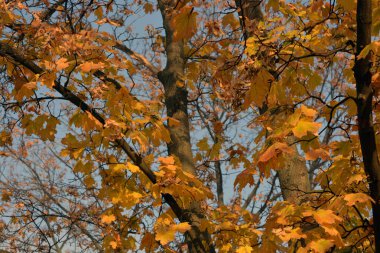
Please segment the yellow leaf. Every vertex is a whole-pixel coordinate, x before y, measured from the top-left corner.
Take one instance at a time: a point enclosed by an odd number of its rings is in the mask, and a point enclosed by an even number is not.
[[[247,39],[246,44],[246,53],[249,55],[255,55],[257,52],[259,46],[257,45],[260,43],[256,43],[256,41],[254,37],[251,37]]]
[[[356,175],[352,175],[349,179],[347,183],[347,185],[353,184],[354,183],[356,184],[363,181],[366,177],[364,174],[354,174]]]
[[[253,77],[252,82],[248,91],[246,94],[244,101],[243,108],[248,108],[252,102],[253,103],[260,107],[262,106],[269,92],[271,82],[273,81],[273,76],[266,70],[262,68],[257,74]]]
[[[300,109],[299,111],[298,108],[294,113],[289,116],[287,122],[290,126],[295,127],[299,121],[302,113]]]
[[[208,144],[208,140],[206,137],[202,139],[197,143],[197,147],[198,147],[200,151],[208,151],[210,148]]]
[[[358,60],[359,59],[365,58],[368,54],[369,52],[373,52],[373,54],[378,55],[380,51],[380,42],[378,41],[374,41],[363,48],[358,56]]]
[[[317,114],[317,111],[313,109],[311,109],[303,105],[301,105],[300,109],[303,114],[308,117],[314,118]]]
[[[123,172],[126,168],[127,167],[123,164],[118,164],[111,166],[112,170],[116,172]]]
[[[157,235],[155,236],[156,240],[161,241],[159,242],[163,245],[165,245],[171,241],[173,241],[175,237],[175,230],[171,229],[164,229],[166,230],[161,230],[155,234]]]
[[[254,250],[253,249],[251,246],[245,245],[247,246],[240,246],[236,251],[236,253],[250,253]]]
[[[109,224],[116,220],[116,217],[112,214],[110,215],[102,215],[101,218],[101,222],[105,224]]]
[[[128,170],[132,172],[132,173],[136,173],[140,171],[139,167],[129,162],[127,162],[127,166]]]
[[[179,223],[181,224],[174,225],[174,229],[178,231],[179,232],[184,233],[189,230],[191,229],[191,225],[187,222],[182,222],[184,223]]]
[[[285,104],[288,102],[285,93],[285,86],[284,88],[281,82],[272,82],[268,96],[268,102],[270,106],[275,106],[279,104]]]
[[[189,6],[184,6],[186,7],[181,8],[179,12],[174,16],[171,22],[171,25],[174,29],[174,33],[173,37],[174,41],[178,41],[184,39],[189,39],[196,33],[197,29],[197,19],[196,21],[197,14],[198,13],[194,12],[193,8]]]
[[[322,124],[320,123],[307,121],[301,119],[297,124],[292,130],[293,134],[298,138],[301,138],[307,135],[309,131],[312,135],[318,136],[318,131]]]
[[[77,148],[72,151],[72,153],[71,153],[74,159],[78,159],[82,154],[85,149],[84,147],[80,148]]]
[[[229,243],[224,245],[223,245],[220,250],[222,251],[220,252],[230,252],[230,251],[232,247],[233,246]]]

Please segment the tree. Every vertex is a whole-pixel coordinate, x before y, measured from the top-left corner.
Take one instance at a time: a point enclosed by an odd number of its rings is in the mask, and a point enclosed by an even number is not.
[[[57,0],[53,1],[27,0],[3,1],[0,22],[0,64],[2,68],[2,129],[0,141],[3,169],[0,181],[2,192],[1,242],[6,251],[57,251],[122,252],[127,251],[164,252],[323,252],[374,251],[380,247],[379,164],[376,147],[378,108],[380,3],[374,0],[352,1],[237,1],[233,3],[222,1],[156,1]],[[154,19],[143,31],[134,25],[138,16]]]

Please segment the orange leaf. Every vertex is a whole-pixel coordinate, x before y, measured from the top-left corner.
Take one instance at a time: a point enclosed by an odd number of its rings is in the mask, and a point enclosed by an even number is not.
[[[189,230],[191,229],[191,225],[187,222],[184,222],[173,226],[175,230],[177,230],[179,232],[184,233]]]
[[[235,189],[238,184],[240,185],[240,189],[243,189],[248,183],[251,187],[254,183],[254,179],[253,175],[257,173],[256,172],[255,170],[245,169],[247,170],[242,171],[236,178],[234,182]]]
[[[117,242],[116,241],[112,241],[111,240],[110,245],[112,249],[116,249],[117,247]]]
[[[69,65],[69,64],[66,58],[61,58],[56,62],[57,68],[58,72],[59,71],[64,69],[68,67]]]
[[[267,162],[274,157],[278,157],[277,156],[282,153],[292,154],[294,150],[285,143],[277,142],[271,146],[260,156],[259,161],[260,162],[265,163]]]
[[[344,200],[346,201],[348,206],[353,206],[357,203],[361,203],[370,202],[368,201],[374,202],[374,201],[371,197],[364,193],[353,193],[351,194],[347,194],[344,196]]]
[[[316,149],[312,149],[307,152],[305,156],[305,159],[308,160],[315,160],[319,158],[321,158],[323,160],[328,160],[330,157],[329,152],[327,150],[320,148]]]
[[[110,215],[102,215],[101,218],[101,222],[105,224],[109,224],[116,220],[116,217],[112,214]]]
[[[102,63],[86,62],[82,64],[78,67],[82,70],[80,71],[86,72],[90,72],[91,70],[95,70],[100,69],[104,67],[104,64]]]
[[[313,211],[307,211],[302,214],[305,216],[313,216],[316,221],[321,225],[330,225],[343,220],[342,219],[342,218],[334,214],[335,213],[331,210],[319,209],[321,210]]]

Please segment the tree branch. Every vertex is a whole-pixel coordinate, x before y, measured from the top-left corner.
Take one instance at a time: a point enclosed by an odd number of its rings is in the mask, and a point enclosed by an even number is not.
[[[83,111],[89,113],[103,125],[105,125],[105,119],[97,112],[87,104],[81,99],[69,90],[61,85],[58,81],[55,81],[53,88],[69,101]],[[0,42],[0,56],[13,59],[17,63],[22,65],[27,68],[34,73],[41,75],[45,73],[43,69],[37,65],[32,61],[28,59],[19,53],[13,48],[3,42]],[[152,170],[145,164],[142,157],[134,151],[132,147],[123,139],[118,139],[114,141],[128,156],[132,160],[135,165],[139,167],[142,172],[146,175],[153,184],[157,182],[156,177]],[[192,225],[192,220],[188,217],[178,204],[175,199],[171,195],[167,194],[161,194],[165,200],[169,205],[175,214],[181,222],[188,222]],[[198,241],[197,236],[199,236],[199,232],[197,229],[198,233],[193,231],[193,238]]]

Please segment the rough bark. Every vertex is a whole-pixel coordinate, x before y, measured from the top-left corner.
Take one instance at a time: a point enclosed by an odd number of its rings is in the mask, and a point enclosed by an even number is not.
[[[171,138],[171,141],[168,145],[169,154],[177,156],[182,164],[182,168],[186,171],[195,174],[195,168],[192,155],[190,139],[189,122],[187,107],[187,91],[184,86],[180,87],[178,84],[182,81],[185,67],[184,46],[184,41],[173,41],[174,31],[170,24],[176,2],[168,1],[167,2],[159,1],[159,4],[163,19],[163,25],[165,29],[166,37],[166,47],[167,63],[165,69],[158,73],[158,77],[164,87],[165,93],[165,103],[167,111],[167,115],[175,120],[176,124],[168,124]]]
[[[177,7],[177,1],[167,1],[158,1],[159,6],[163,20],[163,26],[165,30],[166,40],[165,48],[166,50],[167,60],[165,69],[158,73],[158,78],[164,87],[165,93],[165,103],[168,117],[175,120],[175,124],[168,123],[171,141],[168,145],[168,153],[177,157],[181,163],[183,170],[196,176],[196,171],[191,148],[189,121],[187,102],[187,90],[182,80],[184,73],[186,61],[184,54],[184,40],[174,41],[174,27],[170,26],[170,21],[175,13],[175,9]],[[204,217],[199,203],[195,202],[190,203],[190,209],[184,212],[192,222],[194,229],[187,234],[186,240],[189,248],[189,252],[215,252],[213,245],[210,242],[210,236],[207,231],[200,231],[197,226]],[[193,241],[195,237],[199,241]]]
[[[365,171],[368,177],[370,194],[374,201],[372,205],[373,211],[373,225],[375,237],[375,244],[376,252],[380,252],[380,165],[376,145],[375,131],[373,126],[372,109],[373,91],[371,85],[371,78],[372,76],[370,71],[371,65],[371,52],[366,57],[359,59],[358,56],[365,46],[371,43],[372,6],[371,0],[362,0],[357,2],[357,35],[356,56],[354,68],[353,67],[356,82],[357,98],[358,121],[359,135]]]
[[[294,155],[287,157],[284,166],[284,168],[278,171],[280,186],[284,200],[288,201],[295,204],[300,204],[302,200],[301,196],[306,192],[310,191],[310,183],[305,160],[300,155],[295,145],[293,145]],[[245,39],[253,35],[255,29],[254,24],[255,21],[263,20],[263,14],[260,6],[261,0],[236,0],[236,4],[238,9],[240,20]],[[293,144],[295,140],[294,136],[285,137],[285,142],[289,144]],[[267,108],[266,104],[260,109],[260,113],[264,113]],[[270,69],[270,73],[275,73],[275,66],[268,66]],[[264,52],[261,57],[266,57]],[[269,60],[265,62],[274,62]]]
[[[292,145],[294,151],[294,155],[289,155],[286,159],[284,163],[284,168],[278,171],[278,173],[281,190],[284,200],[288,201],[292,203],[298,204],[302,203],[306,193],[310,190],[310,184],[308,171],[306,166],[306,162],[304,158],[300,156],[296,146]],[[289,136],[284,139],[290,145],[295,142],[295,136]]]
[[[215,164],[215,172],[216,180],[217,192],[217,196],[218,206],[220,206],[224,205],[224,200],[223,183],[223,178],[221,166],[221,162],[220,161],[216,161]]]

